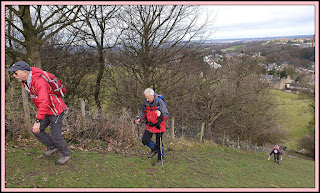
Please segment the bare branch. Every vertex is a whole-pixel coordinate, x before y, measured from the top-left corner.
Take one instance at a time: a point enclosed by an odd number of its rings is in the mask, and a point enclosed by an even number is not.
[[[8,5],[9,6],[5,6],[16,15],[17,15],[19,18],[21,14],[19,10],[14,9],[12,6]]]
[[[63,11],[67,6],[65,5],[61,7],[57,6],[54,6],[58,8],[57,9],[44,19],[42,23],[41,21],[39,27],[38,25],[38,30],[39,32],[47,30],[49,28],[54,25],[62,23],[66,22],[65,21],[61,19],[64,18],[67,13],[68,12],[63,12]],[[57,13],[64,13],[55,21],[57,22],[53,22],[49,25],[45,27],[44,26],[47,22],[48,21],[54,17]],[[39,13],[38,17],[41,18],[41,16]]]
[[[42,38],[41,43],[43,43],[51,37],[56,34],[61,30],[67,26],[71,25],[74,21],[75,23],[75,21],[80,10],[80,7],[76,7],[78,8],[76,12],[74,17],[66,23],[65,23],[59,27],[59,28],[54,31],[53,31],[49,34],[43,39]],[[52,25],[50,25],[45,28],[48,28],[50,26]]]
[[[21,41],[22,40],[17,39],[11,35],[7,33],[4,35],[11,40],[18,43],[23,46],[25,46],[25,42]]]

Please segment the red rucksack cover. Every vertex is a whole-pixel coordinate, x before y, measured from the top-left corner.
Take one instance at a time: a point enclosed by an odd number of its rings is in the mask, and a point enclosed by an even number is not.
[[[53,90],[55,94],[59,97],[64,97],[65,93],[66,93],[66,89],[64,85],[60,79],[59,79],[54,75],[48,72],[44,71],[43,70],[43,74],[41,75],[49,84]]]

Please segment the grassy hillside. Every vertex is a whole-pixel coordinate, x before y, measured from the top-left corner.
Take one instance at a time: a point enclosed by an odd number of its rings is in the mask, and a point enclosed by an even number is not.
[[[235,46],[229,47],[225,49],[222,49],[226,51],[234,50],[241,47],[245,47],[247,45],[239,45]]]
[[[134,151],[130,154],[96,153],[98,152],[81,151],[77,148],[72,148],[72,161],[66,165],[62,166],[55,165],[54,161],[60,157],[57,154],[52,157],[39,160],[36,157],[42,154],[43,146],[36,142],[32,142],[34,146],[26,148],[22,145],[7,144],[6,149],[5,171],[6,173],[6,188],[32,188],[36,187],[41,188],[315,188],[315,161],[302,159],[285,155],[279,166],[271,160],[267,161],[268,153],[246,152],[230,148],[226,148],[210,143],[188,142],[181,140],[173,142],[165,141],[165,145],[166,151],[164,168],[153,165],[157,158],[148,159],[147,156],[149,149],[141,145],[137,145]]]
[[[299,149],[299,141],[301,137],[305,135],[309,132],[308,125],[309,121],[311,121],[313,116],[308,106],[307,101],[300,98],[299,95],[285,92],[277,90],[273,90],[274,93],[279,104],[282,104],[277,109],[279,113],[279,120],[280,126],[290,133],[289,134],[288,138],[285,142],[285,145],[291,149]]]

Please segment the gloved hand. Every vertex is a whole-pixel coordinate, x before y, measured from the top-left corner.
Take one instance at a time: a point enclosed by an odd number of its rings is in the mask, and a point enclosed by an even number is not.
[[[159,117],[158,118],[158,122],[156,124],[156,128],[159,129],[160,129],[160,125],[163,120],[163,117],[161,116]]]
[[[160,126],[159,120],[155,125],[156,125],[156,128],[160,130],[161,127]]]
[[[140,119],[137,119],[135,120],[134,121],[135,124],[140,124]]]

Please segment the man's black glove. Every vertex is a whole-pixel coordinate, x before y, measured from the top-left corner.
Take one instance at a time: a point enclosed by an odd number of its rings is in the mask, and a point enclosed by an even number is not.
[[[155,124],[157,129],[160,129],[160,125],[163,120],[163,117],[161,116],[159,117],[158,118],[158,122]]]
[[[161,126],[160,128],[160,123],[158,122],[155,124],[156,128],[160,130]]]

